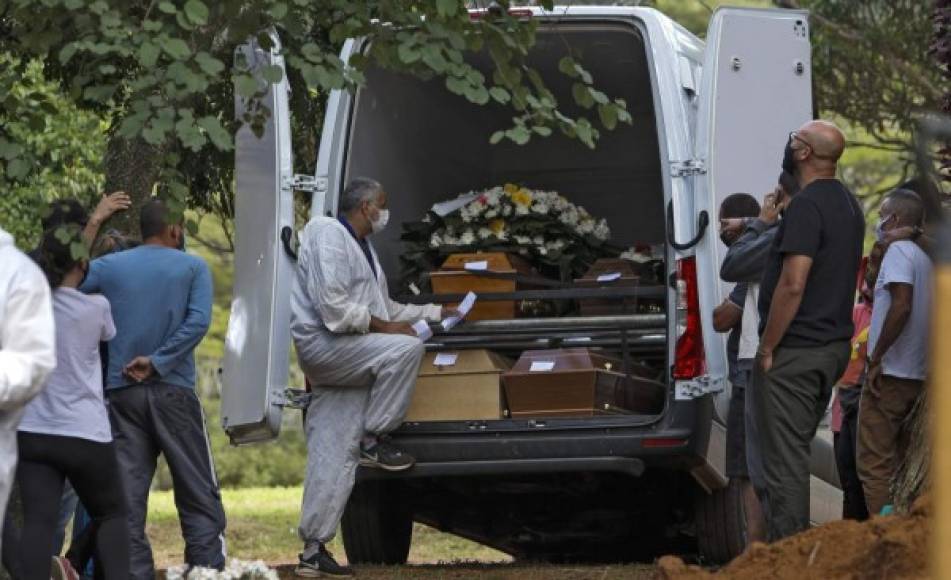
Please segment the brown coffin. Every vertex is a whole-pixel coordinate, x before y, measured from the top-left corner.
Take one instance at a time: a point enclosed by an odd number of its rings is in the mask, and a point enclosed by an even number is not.
[[[506,254],[499,252],[492,253],[463,253],[450,255],[439,270],[431,273],[431,282],[434,294],[465,294],[471,291],[476,293],[515,292],[516,284],[515,279],[504,279],[479,276],[465,270],[465,265],[470,262],[486,261],[488,272],[503,274],[515,274],[516,270]],[[515,301],[478,301],[467,316],[467,320],[480,320],[511,319],[515,317]],[[454,304],[447,307],[454,307],[458,304]]]
[[[658,413],[662,408],[666,391],[663,384],[646,378],[625,376],[621,371],[621,362],[609,357],[580,348],[537,351],[526,351],[510,371],[502,375],[507,404],[512,417],[587,416],[604,413]],[[541,370],[547,364],[551,365],[551,370]],[[532,370],[534,362],[536,370]]]
[[[610,258],[602,258],[595,261],[583,277],[575,280],[575,287],[587,288],[607,286],[608,287],[636,287],[640,282],[640,277],[634,270],[632,263],[627,260]],[[611,299],[599,298],[583,299],[579,301],[579,308],[581,316],[593,316],[630,313],[635,313],[637,309],[637,300],[633,297]],[[622,277],[610,282],[597,282],[598,276],[611,273],[619,273]]]
[[[500,384],[500,374],[512,366],[508,360],[490,351],[479,349],[458,351],[455,365],[438,367],[433,364],[438,353],[426,353],[421,364],[412,401],[405,419],[407,422],[490,419],[500,419],[504,413],[504,402]]]

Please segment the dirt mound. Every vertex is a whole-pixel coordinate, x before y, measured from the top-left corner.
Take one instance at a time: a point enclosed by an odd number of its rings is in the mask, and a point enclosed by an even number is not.
[[[756,544],[748,551],[717,572],[710,572],[695,566],[688,566],[678,558],[669,555],[658,562],[660,577],[669,580],[696,580],[710,578],[724,578],[743,580],[861,579],[883,578],[894,579],[926,578],[928,574],[928,553],[931,508],[930,495],[918,499],[908,515],[878,517],[866,522],[838,521],[810,530],[771,545]]]

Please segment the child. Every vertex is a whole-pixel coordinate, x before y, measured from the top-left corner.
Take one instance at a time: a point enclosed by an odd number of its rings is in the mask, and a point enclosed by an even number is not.
[[[87,262],[72,257],[70,245],[57,238],[55,229],[44,234],[40,250],[41,265],[53,292],[57,364],[44,389],[27,407],[19,428],[18,443],[20,458],[17,475],[23,506],[24,523],[19,549],[23,579],[32,580],[49,579],[54,536],[64,481],[68,477],[83,504],[93,516],[98,559],[106,579],[129,578],[129,543],[124,496],[107,412],[103,398],[99,342],[109,340],[116,334],[109,304],[101,295],[86,295],[76,290],[86,274]],[[75,226],[62,226],[58,229],[76,230]],[[57,558],[53,564],[63,565]]]

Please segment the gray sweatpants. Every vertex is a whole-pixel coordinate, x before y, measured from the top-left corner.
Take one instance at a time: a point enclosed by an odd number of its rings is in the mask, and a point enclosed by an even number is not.
[[[187,564],[222,569],[226,558],[224,534],[226,522],[211,454],[202,407],[193,389],[160,383],[150,383],[107,391],[109,411],[120,468],[128,501],[131,567],[131,579],[151,579],[156,577],[151,549],[145,530],[148,497],[159,453],[164,456],[172,475],[175,501],[185,542],[184,560]]]
[[[754,415],[761,447],[766,487],[766,512],[769,541],[776,541],[807,529],[810,522],[810,468],[811,444],[830,399],[833,386],[845,370],[851,352],[849,341],[842,341],[819,347],[803,348],[778,348],[774,353],[772,370],[763,374],[758,364],[754,366],[752,399],[755,407]]]
[[[359,459],[359,446],[364,433],[384,434],[395,429],[401,424],[410,403],[417,373],[424,350],[422,342],[416,338],[402,335],[372,333],[364,335],[334,335],[326,332],[296,342],[300,365],[313,386],[311,402],[307,410],[306,427],[308,457],[299,534],[307,546],[329,542],[334,536],[353,487]]]

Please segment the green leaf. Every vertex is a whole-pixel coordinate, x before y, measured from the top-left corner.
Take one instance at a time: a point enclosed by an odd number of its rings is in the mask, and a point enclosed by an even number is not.
[[[189,20],[195,24],[202,25],[207,23],[209,14],[209,10],[205,4],[199,0],[188,0],[184,6],[184,11]]]
[[[15,180],[22,179],[28,175],[30,170],[30,163],[21,158],[17,158],[8,162],[6,168],[6,175]]]
[[[58,56],[59,61],[61,65],[66,65],[71,59],[77,51],[77,47],[76,43],[67,43],[61,50]]]
[[[222,151],[228,151],[232,149],[233,145],[231,135],[222,126],[220,122],[216,117],[209,116],[198,119],[198,125],[206,131],[209,137],[216,148]]]
[[[210,76],[215,76],[219,74],[224,70],[225,66],[221,61],[215,58],[206,52],[203,51],[196,54],[195,60],[201,70]]]
[[[490,144],[495,145],[499,143],[505,136],[505,131],[495,131],[490,138]]]
[[[445,83],[448,90],[453,93],[459,95],[463,95],[470,86],[463,80],[455,77],[446,77]]]
[[[594,104],[594,100],[589,89],[586,85],[579,83],[574,83],[572,86],[572,94],[574,99],[577,104],[589,110]]]
[[[575,79],[578,75],[575,62],[570,56],[566,56],[561,58],[558,65],[559,71],[568,76]]]
[[[240,96],[247,98],[254,96],[259,91],[259,85],[257,80],[251,76],[246,74],[238,74],[234,79],[235,89]]]
[[[603,104],[598,107],[599,118],[606,129],[613,130],[616,126],[618,121],[617,108],[613,105],[607,105]]]
[[[506,131],[506,134],[512,141],[519,145],[523,145],[529,142],[531,135],[530,131],[524,126],[520,125]]]
[[[499,87],[492,87],[489,91],[490,96],[496,101],[501,104],[506,104],[512,99],[508,91],[503,88]]]
[[[71,255],[74,260],[81,260],[89,258],[89,253],[88,248],[84,242],[80,241],[72,241],[69,246]]]
[[[160,54],[160,49],[153,43],[146,41],[139,46],[137,57],[140,63],[143,67],[150,68],[154,67]]]
[[[442,16],[455,16],[459,10],[460,4],[458,0],[436,0],[436,4],[437,12]]]
[[[410,44],[404,44],[399,44],[398,51],[398,56],[401,62],[405,64],[411,64],[419,60],[421,56],[420,51]]]
[[[145,31],[152,32],[157,32],[161,30],[163,26],[162,22],[154,20],[149,19],[142,22],[142,26]]]
[[[583,68],[580,64],[576,64],[575,68],[579,75],[580,75],[583,82],[590,85],[593,81],[591,74]]]
[[[610,102],[606,94],[602,92],[595,89],[591,89],[590,92],[591,96],[596,103],[600,105],[605,105]]]
[[[534,126],[532,129],[535,133],[543,137],[549,137],[552,133],[551,128],[544,126]]]
[[[165,38],[159,41],[162,43],[162,48],[171,58],[178,60],[183,60],[191,55],[191,51],[186,42],[179,38]]]
[[[269,65],[262,68],[261,71],[262,77],[270,83],[275,84],[280,82],[283,78],[283,71],[281,66],[277,65]]]
[[[162,12],[166,14],[176,14],[177,10],[176,6],[171,2],[166,0],[159,3],[157,8]]]
[[[286,16],[288,12],[288,5],[282,2],[278,2],[269,8],[268,12],[271,17],[276,20],[281,20]]]

